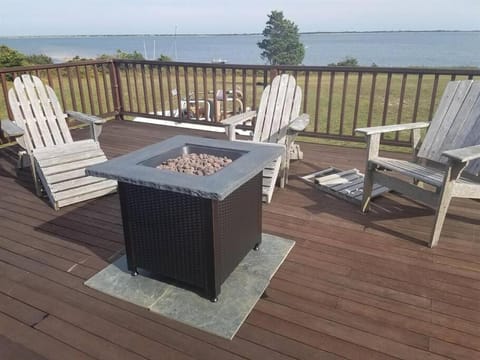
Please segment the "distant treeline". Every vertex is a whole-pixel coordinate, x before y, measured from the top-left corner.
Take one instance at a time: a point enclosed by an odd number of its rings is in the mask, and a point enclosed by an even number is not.
[[[44,54],[35,54],[27,55],[9,47],[4,45],[0,45],[0,68],[20,66],[40,65],[53,64],[52,58]],[[83,58],[77,55],[67,62],[73,62],[91,60],[105,60],[114,59],[137,60],[144,60],[144,56],[140,53],[136,51],[129,53],[130,52],[125,52],[119,49],[115,54],[103,54],[95,58]],[[157,61],[172,61],[169,56],[161,54]]]

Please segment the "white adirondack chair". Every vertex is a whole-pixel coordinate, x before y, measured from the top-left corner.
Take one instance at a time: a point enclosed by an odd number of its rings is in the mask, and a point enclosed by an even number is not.
[[[372,183],[378,183],[423,203],[437,210],[429,244],[433,248],[438,242],[451,197],[470,198],[480,199],[480,81],[465,80],[449,82],[442,97],[431,123],[416,123],[355,129],[366,135],[368,146],[368,156],[365,177],[362,211],[367,211],[371,196]],[[379,156],[379,145],[382,132],[413,130],[413,139],[414,157],[413,161],[398,160]],[[413,179],[413,184],[386,173],[383,169],[390,170],[394,173],[401,174]],[[420,130],[427,127],[429,127],[420,147]],[[433,187],[433,192],[424,187],[423,183]]]
[[[235,127],[239,124],[247,122],[255,118],[255,125],[252,141],[258,142],[282,144],[285,146],[285,154],[279,158],[263,170],[263,200],[270,204],[277,178],[280,172],[280,186],[284,187],[288,180],[288,173],[291,150],[295,146],[294,141],[297,134],[305,129],[309,121],[309,116],[306,114],[299,115],[301,106],[302,94],[300,87],[296,86],[296,82],[293,76],[287,74],[283,74],[275,77],[270,85],[265,88],[262,94],[259,106],[258,111],[250,111],[232,116],[221,122],[228,127],[227,132],[230,140],[236,140]]]
[[[85,175],[85,167],[108,160],[97,142],[104,119],[75,112],[67,112],[70,117],[90,125],[91,139],[78,141],[73,141],[66,120],[67,116],[62,110],[59,102],[52,88],[44,83],[37,77],[26,74],[14,79],[14,86],[9,92],[9,101],[14,117],[14,122],[7,120],[2,120],[2,130],[9,136],[15,137],[18,143],[24,150],[19,153],[18,167],[24,167],[28,158],[31,167],[37,193],[40,197],[44,191],[55,209],[116,191],[116,185],[115,181]]]

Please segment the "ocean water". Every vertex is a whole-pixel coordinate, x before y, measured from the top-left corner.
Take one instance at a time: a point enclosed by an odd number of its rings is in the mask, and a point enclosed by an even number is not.
[[[324,65],[342,60],[347,56],[355,57],[361,65],[395,66],[462,67],[480,67],[480,32],[382,32],[380,33],[335,33],[301,34],[301,40],[306,47],[305,65]],[[262,35],[170,35],[120,36],[112,35],[110,36],[73,37],[0,38],[0,44],[9,46],[26,54],[45,54],[53,58],[54,62],[62,62],[70,59],[77,55],[81,57],[93,58],[103,54],[114,54],[118,49],[128,52],[138,51],[149,59],[156,59],[163,53],[178,61],[197,62],[209,62],[220,59],[232,64],[265,64],[260,55],[261,51],[256,44],[262,39]]]

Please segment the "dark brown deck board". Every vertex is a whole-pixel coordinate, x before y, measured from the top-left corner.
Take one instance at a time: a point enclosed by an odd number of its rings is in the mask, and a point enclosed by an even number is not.
[[[28,360],[46,360],[46,358],[39,355],[33,352],[22,346],[11,341],[3,336],[0,336],[0,358],[3,359]]]
[[[38,359],[139,359],[176,358],[220,359],[340,359],[409,359],[480,358],[480,202],[455,199],[450,208],[438,247],[428,250],[426,243],[433,221],[433,211],[396,194],[387,194],[375,200],[369,214],[363,215],[356,206],[323,193],[302,181],[297,177],[332,165],[342,169],[363,168],[365,150],[314,144],[301,144],[305,159],[292,164],[290,180],[285,189],[276,189],[272,203],[263,207],[264,231],[295,240],[297,244],[272,280],[264,299],[260,300],[232,342],[222,339],[97,292],[83,285],[84,280],[119,256],[123,248],[122,226],[117,194],[70,206],[56,212],[42,199],[36,197],[29,171],[15,172],[15,148],[0,149],[0,350],[12,357]],[[215,138],[223,135],[120,121],[110,121],[99,139],[108,157],[114,157],[181,133],[186,133]],[[82,138],[86,130],[75,131],[75,137]]]
[[[62,342],[38,330],[24,324],[14,319],[0,313],[0,335],[6,337],[10,342],[16,343],[32,352],[40,355],[47,359],[60,360],[68,359],[89,360],[95,359],[83,352],[78,350],[73,347]]]

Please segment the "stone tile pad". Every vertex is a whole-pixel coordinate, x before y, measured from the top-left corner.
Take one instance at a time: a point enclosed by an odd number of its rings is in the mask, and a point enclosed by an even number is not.
[[[250,251],[247,255],[222,285],[221,291],[218,302],[214,303],[200,296],[194,292],[150,278],[146,272],[141,272],[137,277],[132,277],[127,269],[125,255],[86,281],[85,285],[115,297],[149,309],[156,313],[231,340],[267,287],[271,279],[294,245],[294,241],[268,234],[263,234],[261,248],[257,251]]]
[[[112,296],[140,306],[147,308],[157,301],[159,297],[163,294],[169,285],[149,277],[147,272],[141,271],[139,276],[132,276],[127,267],[126,255],[124,255],[101,271],[85,282],[85,285]]]

